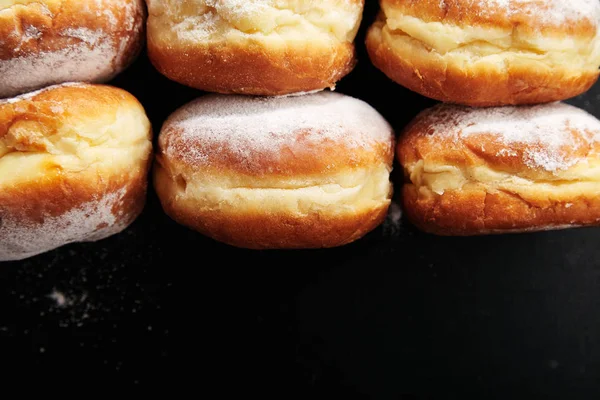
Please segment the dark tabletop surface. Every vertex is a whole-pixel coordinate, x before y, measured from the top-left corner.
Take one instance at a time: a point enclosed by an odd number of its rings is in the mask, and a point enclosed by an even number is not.
[[[383,226],[356,243],[337,249],[310,251],[246,251],[222,245],[177,225],[163,214],[151,189],[144,214],[125,233],[94,244],[74,244],[28,260],[0,265],[0,361],[3,365],[0,383],[4,389],[14,384],[24,388],[59,388],[64,394],[79,386],[91,391],[118,385],[211,393],[216,388],[219,399],[233,392],[282,398],[307,398],[331,397],[384,399],[405,398],[539,398],[598,399],[600,391],[600,229],[592,228],[529,234],[468,238],[443,238],[420,233],[394,211]],[[356,70],[337,87],[340,92],[362,98],[378,109],[399,130],[420,110],[434,103],[395,85],[370,65],[362,44],[366,25],[373,19],[375,8],[371,1],[358,39],[360,62]],[[137,63],[112,83],[131,91],[144,104],[157,134],[165,118],[175,109],[200,94],[157,75],[143,54]],[[589,93],[569,102],[600,116],[600,85]]]

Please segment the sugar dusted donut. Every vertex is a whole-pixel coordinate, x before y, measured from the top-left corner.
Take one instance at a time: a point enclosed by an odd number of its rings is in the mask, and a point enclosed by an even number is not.
[[[159,140],[159,150],[154,176],[155,186],[165,211],[175,220],[217,240],[240,247],[258,249],[288,249],[333,247],[352,242],[378,226],[386,216],[392,191],[389,177],[392,167],[394,138],[391,127],[374,109],[360,100],[330,92],[290,98],[262,98],[214,95],[202,97],[178,110],[164,124]]]
[[[73,81],[98,82],[106,82],[127,67],[138,53],[143,43],[145,11],[143,0],[0,0],[0,97],[12,96],[54,84]]]
[[[404,212],[415,225],[425,231],[442,235],[468,235],[545,230],[600,224],[600,121],[583,111],[562,103],[552,103],[547,105],[477,109],[450,105],[439,105],[420,114],[406,129],[399,139],[397,156],[405,171],[406,183],[403,189]]]
[[[364,0],[193,0],[189,1],[173,0],[148,0],[149,15],[148,26],[148,48],[150,59],[159,71],[174,81],[199,89],[212,92],[263,95],[281,95],[293,93],[314,91],[335,86],[336,82],[350,72],[355,64],[355,52],[353,42],[361,22]]]
[[[122,231],[138,216],[144,206],[148,171],[152,149],[150,125],[143,108],[135,98],[122,90],[106,86],[77,84],[65,84],[11,99],[0,101],[0,261],[17,260],[33,256],[73,242],[96,241]]]
[[[600,2],[596,0],[442,0],[431,1],[410,0],[381,0],[381,11],[378,19],[370,29],[367,38],[367,47],[373,63],[393,80],[418,93],[441,101],[473,106],[492,106],[542,103],[563,100],[581,94],[591,87],[598,78],[600,62]]]

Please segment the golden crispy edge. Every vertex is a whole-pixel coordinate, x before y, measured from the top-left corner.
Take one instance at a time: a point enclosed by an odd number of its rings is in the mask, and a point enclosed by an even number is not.
[[[366,211],[356,215],[329,216],[317,213],[306,216],[298,216],[286,214],[270,214],[266,213],[254,214],[238,212],[231,210],[218,212],[212,211],[200,211],[202,207],[186,207],[177,202],[175,195],[178,191],[176,182],[171,179],[158,162],[154,169],[154,185],[164,210],[173,220],[214,239],[233,246],[252,249],[294,249],[327,248],[345,245],[360,238],[380,225],[387,215],[388,205]]]
[[[505,71],[493,70],[483,67],[468,68],[444,62],[443,56],[437,57],[433,54],[425,57],[417,57],[418,51],[399,54],[383,41],[380,28],[382,24],[376,23],[369,30],[366,41],[368,52],[373,64],[392,80],[421,95],[444,102],[475,106],[491,106],[537,104],[563,100],[576,96],[589,90],[598,79],[600,72],[592,73],[585,72],[575,73],[571,70],[556,67],[551,69],[546,64],[534,62],[516,65],[508,64]]]
[[[121,171],[110,176],[100,176],[95,173],[64,173],[58,172],[48,175],[40,182],[27,182],[4,189],[0,192],[0,217],[5,216],[28,223],[41,224],[46,216],[58,217],[83,204],[97,200],[101,197],[126,189],[125,199],[113,208],[113,216],[122,215],[127,221],[132,222],[141,212],[144,207],[147,187],[147,178],[151,163],[151,158],[140,163],[140,168],[130,170],[125,173]]]
[[[344,43],[334,47],[318,49],[289,46],[284,50],[270,49],[261,43],[204,45],[189,47],[157,41],[149,34],[148,41],[148,53],[153,64],[163,74],[174,81],[205,91],[229,94],[235,93],[254,95],[281,95],[318,90],[335,86],[335,83],[352,71],[356,63],[354,44]]]
[[[500,191],[491,191],[491,188],[481,187],[476,189],[449,191],[440,196],[432,193],[419,195],[419,190],[414,184],[405,184],[402,195],[405,214],[410,222],[425,232],[445,236],[468,236],[488,234],[512,233],[562,229],[569,227],[591,226],[600,225],[600,198],[583,194],[579,197],[563,199],[547,206],[537,206],[514,194]]]

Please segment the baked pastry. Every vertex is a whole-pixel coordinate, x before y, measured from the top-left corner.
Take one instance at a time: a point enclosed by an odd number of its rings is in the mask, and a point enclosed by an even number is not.
[[[127,92],[107,86],[80,84],[64,84],[22,96],[0,101],[0,261],[17,260],[33,256],[72,242],[95,241],[123,231],[138,215],[144,206],[148,171],[152,149],[150,124],[140,103]]]
[[[202,97],[178,110],[166,121],[161,132],[154,178],[155,186],[164,209],[174,220],[215,239],[235,246],[256,249],[290,249],[335,247],[354,241],[373,229],[383,221],[389,206],[392,189],[389,177],[392,166],[394,149],[392,129],[379,113],[362,101],[332,91],[294,98],[266,98],[214,95]]]
[[[169,78],[183,84],[210,92],[261,95],[281,95],[319,90],[335,86],[336,82],[349,73],[355,65],[355,51],[353,42],[362,18],[364,0],[324,0],[320,1],[264,0],[196,0],[183,2],[179,0],[148,0],[149,15],[148,24],[148,50],[150,59],[158,70]]]
[[[540,0],[534,1],[512,0],[451,0],[429,1],[403,0],[381,0],[381,13],[367,34],[367,46],[372,62],[394,81],[422,95],[446,102],[475,106],[491,106],[533,104],[563,100],[581,94],[590,88],[598,78],[600,62],[600,2],[596,0]]]
[[[404,169],[407,182],[403,189],[404,210],[410,221],[422,230],[441,235],[468,235],[545,230],[600,224],[600,121],[583,111],[562,103],[552,103],[547,105],[475,109],[451,105],[439,105],[420,114],[406,129],[399,140],[397,150],[398,158]]]
[[[5,0],[0,2],[0,97],[12,96],[54,84],[73,81],[106,82],[127,67],[139,52],[143,42],[145,11],[143,0]]]

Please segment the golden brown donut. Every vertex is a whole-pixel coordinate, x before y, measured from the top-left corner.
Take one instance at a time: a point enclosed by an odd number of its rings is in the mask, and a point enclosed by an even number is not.
[[[512,0],[448,0],[432,1],[410,0],[381,0],[381,14],[368,32],[367,45],[372,62],[394,81],[418,93],[441,101],[473,106],[494,106],[544,103],[567,99],[587,91],[598,79],[600,60],[600,2],[596,0],[542,0],[534,1]]]
[[[17,260],[33,256],[72,242],[95,241],[123,231],[138,215],[144,206],[148,171],[152,149],[150,124],[140,103],[127,92],[107,86],[80,84],[64,84],[0,102],[0,261]]]
[[[208,95],[181,108],[166,121],[161,132],[154,178],[155,186],[164,209],[174,220],[215,239],[236,246],[255,249],[288,249],[333,247],[352,242],[378,226],[386,216],[392,190],[389,178],[394,150],[392,129],[379,113],[362,101],[332,91],[292,98],[257,98],[245,96]]]
[[[442,235],[469,235],[547,230],[578,226],[596,225],[600,223],[600,121],[583,111],[562,103],[551,103],[547,105],[477,109],[450,105],[439,105],[420,114],[405,130],[398,142],[397,156],[404,169],[407,182],[402,190],[405,213],[416,226],[427,232]]]
[[[349,73],[355,65],[354,40],[362,18],[364,0],[325,0],[321,1],[295,0],[195,0],[183,2],[179,0],[148,0],[149,15],[148,24],[148,49],[150,58],[157,69],[170,79],[189,86],[211,92],[262,95],[279,95],[320,90],[335,86],[336,82]]]
[[[73,81],[106,82],[127,67],[139,52],[143,42],[145,10],[143,0],[2,0],[0,4],[0,97],[12,96],[54,84]]]

